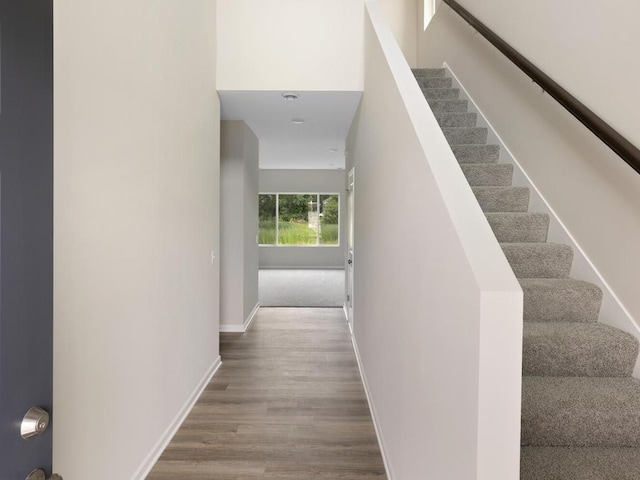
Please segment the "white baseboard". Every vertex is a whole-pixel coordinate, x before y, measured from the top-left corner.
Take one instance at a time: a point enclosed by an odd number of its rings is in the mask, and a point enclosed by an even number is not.
[[[233,325],[221,324],[219,327],[219,331],[222,333],[242,333],[246,332],[250,325],[253,321],[260,307],[260,303],[258,302],[248,317],[244,321],[243,325]]]
[[[260,304],[261,303],[257,302],[252,311],[248,317],[245,321],[243,327],[245,332],[246,332],[253,321],[257,313],[260,308]]]
[[[214,375],[222,364],[220,355],[218,356],[211,366],[207,370],[205,374],[197,385],[172,421],[132,477],[132,480],[144,480],[148,475],[188,415],[198,399]]]
[[[386,473],[388,480],[396,480],[392,470],[390,462],[388,458],[386,445],[380,428],[374,404],[373,403],[365,373],[363,367],[356,340],[354,335],[351,336],[354,352],[356,357],[359,370],[373,422]]]
[[[294,266],[289,265],[287,266],[260,266],[259,269],[262,270],[345,270],[345,265],[335,266],[320,266],[316,265],[312,266],[302,266],[298,265]],[[313,248],[311,247],[303,247],[306,248]],[[335,248],[334,246],[329,248]]]

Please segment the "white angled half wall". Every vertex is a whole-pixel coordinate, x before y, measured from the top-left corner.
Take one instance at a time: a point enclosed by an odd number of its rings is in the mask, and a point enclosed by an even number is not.
[[[218,263],[211,263],[211,253],[219,249],[219,104],[216,88],[215,0],[132,0],[65,0],[54,5],[55,104],[54,293],[54,337],[53,468],[68,480],[142,479],[219,362],[218,343]]]
[[[244,121],[224,121],[221,125],[221,248],[220,256],[221,274],[221,284],[220,327],[221,331],[243,331],[255,312],[258,300],[258,178],[259,143],[258,139]]]

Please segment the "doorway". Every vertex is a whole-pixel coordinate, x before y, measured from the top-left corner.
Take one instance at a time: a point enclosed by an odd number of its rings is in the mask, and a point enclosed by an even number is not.
[[[347,286],[346,297],[347,317],[351,331],[353,332],[353,315],[354,281],[354,232],[355,178],[354,167],[348,172],[347,189],[348,202],[347,211],[348,215],[347,254],[346,283]]]

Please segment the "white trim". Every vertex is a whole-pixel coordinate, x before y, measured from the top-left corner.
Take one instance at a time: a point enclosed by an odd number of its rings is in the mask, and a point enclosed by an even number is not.
[[[347,303],[345,302],[343,305],[342,309],[345,316],[345,320],[348,326],[352,339],[353,341],[353,336],[354,334],[352,325],[350,321],[349,320]]]
[[[385,468],[386,474],[388,480],[395,480],[388,455],[387,450],[377,418],[375,407],[372,401],[372,395],[371,395],[359,352],[355,336],[352,333],[351,338],[353,347],[357,362],[358,367],[365,392],[378,442]]]
[[[260,308],[260,304],[261,303],[257,302],[252,311],[244,323],[244,331],[246,332],[253,321],[257,313]]]
[[[260,303],[258,302],[248,317],[244,321],[243,325],[227,324],[221,324],[219,327],[219,332],[224,333],[244,333],[248,329],[250,325],[253,321],[260,307]]]
[[[443,67],[448,71],[457,87],[461,89],[461,96],[470,102],[470,110],[478,113],[478,126],[486,126],[489,130],[489,141],[498,143],[500,147],[499,163],[510,163],[514,165],[514,185],[525,186],[531,188],[530,210],[549,214],[550,218],[549,234],[548,241],[567,244],[574,249],[574,257],[570,277],[595,284],[600,287],[603,292],[603,299],[598,321],[630,333],[640,340],[640,327],[586,253],[524,170],[521,165],[472,98],[448,64],[444,62]],[[635,378],[640,378],[640,357],[639,355],[633,374]]]
[[[260,265],[259,270],[345,270],[345,265],[335,266],[319,266],[261,266]]]
[[[213,363],[207,370],[202,378],[162,435],[131,478],[134,480],[144,480],[148,475],[188,415],[206,387],[222,364],[220,355],[218,356]]]

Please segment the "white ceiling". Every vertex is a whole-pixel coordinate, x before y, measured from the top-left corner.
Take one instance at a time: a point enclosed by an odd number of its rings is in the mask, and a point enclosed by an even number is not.
[[[244,120],[260,140],[260,169],[345,169],[345,140],[363,92],[352,91],[344,92],[295,91],[220,91],[222,120]],[[300,97],[295,101],[284,101],[282,93],[296,93]],[[305,119],[305,124],[295,125],[290,121],[295,118]]]

